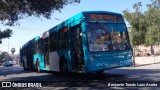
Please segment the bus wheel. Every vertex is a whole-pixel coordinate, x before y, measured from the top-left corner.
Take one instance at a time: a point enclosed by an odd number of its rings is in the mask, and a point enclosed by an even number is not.
[[[25,67],[24,60],[23,63],[23,70],[27,70]]]
[[[99,70],[101,71],[96,71],[97,74],[101,74],[105,71],[103,70]]]
[[[36,65],[37,69],[37,72],[40,72],[40,62],[38,60]]]
[[[60,73],[64,73],[63,74],[68,72],[67,67],[67,65],[65,61],[60,61]]]

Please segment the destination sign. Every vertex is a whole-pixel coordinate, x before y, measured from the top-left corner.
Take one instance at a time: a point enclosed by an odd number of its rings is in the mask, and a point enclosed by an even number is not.
[[[86,20],[105,20],[113,22],[124,22],[124,21],[121,15],[109,14],[85,14]]]
[[[90,14],[90,19],[93,20],[112,20],[116,21],[117,20],[117,16],[113,15],[100,15],[94,14]]]

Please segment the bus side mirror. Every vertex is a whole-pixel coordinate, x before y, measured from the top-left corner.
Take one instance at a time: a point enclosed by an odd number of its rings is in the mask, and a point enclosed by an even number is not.
[[[81,36],[84,34],[81,32],[80,35]]]

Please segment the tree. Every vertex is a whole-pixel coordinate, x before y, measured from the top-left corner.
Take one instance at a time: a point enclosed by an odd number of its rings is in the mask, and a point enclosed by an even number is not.
[[[147,24],[145,22],[145,16],[142,12],[141,9],[142,5],[141,2],[137,2],[139,3],[135,3],[133,6],[133,9],[136,11],[132,12],[131,12],[127,10],[124,10],[123,12],[125,19],[129,22],[131,26],[131,30],[130,35],[132,36],[131,39],[132,43],[130,44],[132,44],[134,53],[133,52],[134,56],[134,66],[135,64],[135,47],[137,46],[145,43],[145,39],[146,27]]]
[[[147,22],[147,30],[145,42],[145,45],[150,46],[151,46],[151,54],[155,54],[154,53],[153,45],[160,44],[160,26],[159,28],[160,24],[160,16],[159,18],[160,14],[160,0],[152,0],[152,3],[148,5],[147,4],[148,9],[145,13],[146,18]]]
[[[146,19],[145,21],[145,16],[142,12],[141,9],[142,5],[141,2],[139,2],[133,5],[133,9],[136,11],[132,12],[128,11],[130,10],[124,10],[123,13],[126,20],[130,23],[131,27],[131,33],[130,33],[132,37],[131,36],[132,41],[132,45],[135,46],[137,46],[145,43],[145,39],[146,27],[147,24],[145,23]]]
[[[1,20],[4,24],[9,25],[14,25],[17,20],[18,22],[18,20],[23,18],[27,16],[34,16],[38,17],[42,16],[48,19],[49,19],[52,13],[57,10],[60,11],[65,5],[77,2],[78,2],[79,4],[80,0],[0,0],[0,22]]]
[[[7,38],[11,37],[11,36],[13,32],[13,31],[9,29],[5,29],[4,31],[0,31],[0,39]]]
[[[145,12],[145,14],[147,22],[147,30],[146,39],[146,43],[144,44],[148,45],[152,45],[159,44],[160,40],[160,26],[159,28],[160,24],[160,16],[159,18],[160,14],[160,0],[156,0],[152,1],[152,4],[149,4],[148,7],[148,11]]]
[[[14,54],[16,50],[15,48],[12,48],[11,51],[12,54]]]
[[[1,63],[5,61],[6,60],[10,60],[12,58],[8,55],[10,54],[6,52],[1,52],[0,57],[0,61]]]
[[[132,7],[136,10],[133,12],[129,12],[128,10],[124,10],[123,12],[126,19],[130,24],[132,29],[131,33],[133,42],[133,46],[135,46],[142,45],[142,44],[147,46],[151,46],[151,54],[154,54],[153,45],[158,44],[160,44],[160,16],[159,18],[160,14],[160,0],[150,0],[152,1],[151,4],[149,4],[147,5],[148,9],[143,14],[140,10],[141,4],[141,2],[134,4],[134,7]]]

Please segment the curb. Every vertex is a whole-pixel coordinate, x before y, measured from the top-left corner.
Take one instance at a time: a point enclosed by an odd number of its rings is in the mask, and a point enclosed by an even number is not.
[[[144,64],[134,64],[136,65],[131,67],[133,67],[144,66],[155,64],[159,64],[160,62],[156,62],[158,63],[154,63]]]

